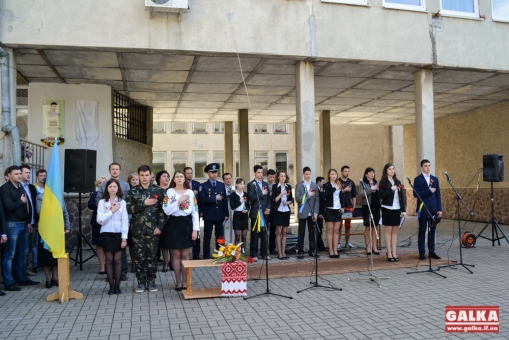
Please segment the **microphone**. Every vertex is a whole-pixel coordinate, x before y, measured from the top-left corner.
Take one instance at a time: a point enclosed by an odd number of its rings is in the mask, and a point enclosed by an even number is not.
[[[362,178],[361,180],[360,178],[360,182],[363,189],[365,190],[365,185]]]
[[[410,185],[412,184],[411,181],[410,177],[408,176],[406,176],[407,179]]]
[[[451,181],[451,180],[450,176],[449,176],[447,171],[444,171],[444,173],[446,176],[449,182]]]

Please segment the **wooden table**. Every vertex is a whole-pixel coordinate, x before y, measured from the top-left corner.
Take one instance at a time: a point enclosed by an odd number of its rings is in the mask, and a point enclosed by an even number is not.
[[[192,260],[182,261],[182,264],[186,271],[187,281],[187,290],[183,290],[184,299],[192,299],[209,298],[220,297],[222,293],[222,287],[212,288],[199,288],[193,290],[192,283],[192,276],[193,268],[212,267],[222,267],[221,263],[214,264],[212,259],[208,259],[206,260]]]

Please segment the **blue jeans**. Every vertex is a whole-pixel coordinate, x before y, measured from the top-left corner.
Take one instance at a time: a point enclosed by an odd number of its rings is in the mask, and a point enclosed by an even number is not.
[[[7,241],[4,245],[4,250],[2,260],[2,277],[4,282],[4,286],[7,287],[13,284],[16,279],[17,283],[29,280],[26,274],[26,265],[28,250],[28,229],[27,224],[19,222],[6,221],[7,229]],[[15,262],[13,267],[13,259],[15,257]],[[14,280],[13,275],[17,277]]]

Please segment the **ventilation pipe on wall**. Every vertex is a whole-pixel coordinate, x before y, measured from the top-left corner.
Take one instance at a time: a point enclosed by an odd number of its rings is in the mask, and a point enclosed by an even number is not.
[[[19,128],[15,125],[11,125],[11,107],[10,84],[9,54],[0,45],[1,69],[1,85],[2,121],[2,130],[11,136],[13,158],[12,160],[14,165],[21,165],[21,148]],[[5,164],[6,167],[9,164]]]

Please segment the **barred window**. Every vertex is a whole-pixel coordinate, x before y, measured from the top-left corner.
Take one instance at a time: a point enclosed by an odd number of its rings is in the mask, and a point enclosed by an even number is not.
[[[115,136],[144,144],[147,144],[147,107],[122,94],[115,92],[114,95],[114,105],[113,112]]]

